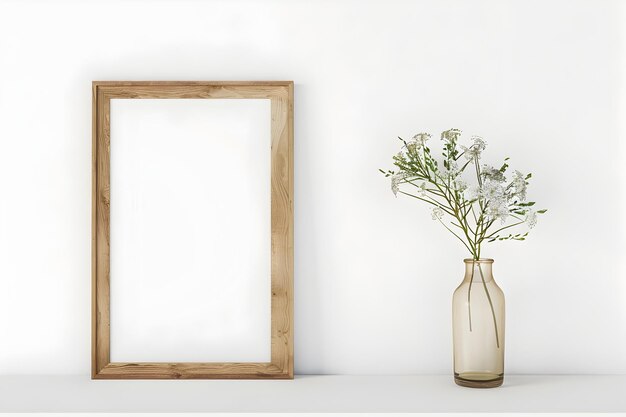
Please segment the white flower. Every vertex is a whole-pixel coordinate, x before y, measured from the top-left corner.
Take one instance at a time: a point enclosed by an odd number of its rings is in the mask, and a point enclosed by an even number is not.
[[[533,210],[529,210],[526,216],[526,218],[525,220],[528,225],[528,227],[532,229],[536,224],[537,222],[537,213]]]
[[[413,139],[417,150],[418,150],[424,146],[426,141],[430,139],[431,135],[427,133],[419,133],[415,135],[414,134]]]
[[[481,187],[472,187],[468,193],[468,197],[472,200],[477,199],[481,199],[487,201],[500,201],[505,202],[506,200],[505,190],[501,183],[489,181],[485,181]]]
[[[450,168],[445,168],[445,167],[441,169],[438,175],[442,180],[446,181],[449,179],[453,179],[459,174],[458,171],[458,164],[454,161],[450,160],[452,161],[448,161],[449,167]]]
[[[468,148],[464,146],[460,146],[460,147],[463,151],[464,156],[467,160],[471,160],[475,158],[480,159],[480,151],[476,150],[473,148]]]
[[[471,160],[475,158],[480,159],[481,154],[486,148],[486,143],[480,136],[474,136],[471,138],[474,142],[469,148],[461,145],[461,149],[464,151],[464,155],[467,160]]]
[[[502,172],[491,167],[483,166],[483,170],[482,175],[484,179],[481,187],[472,187],[467,193],[470,200],[480,199],[485,206],[485,216],[487,221],[491,221],[500,220],[503,224],[510,214],[509,205],[509,197],[507,194],[507,190],[503,184],[504,176]]]
[[[481,196],[481,191],[480,187],[476,186],[474,186],[472,187],[467,189],[467,193],[466,193],[469,200],[476,200],[480,198]]]
[[[497,182],[489,181],[485,181],[482,186],[480,190],[480,195],[484,200],[493,201],[502,201],[506,202],[505,190],[502,184]]]
[[[418,187],[417,185],[417,192],[419,196],[424,197],[426,193],[426,185],[425,183],[421,183]]]
[[[439,207],[434,207],[432,210],[432,219],[435,220],[441,220],[441,218],[443,218],[444,213],[442,209]]]
[[[508,206],[508,199],[504,187],[501,183],[493,181],[485,181],[481,187],[474,187],[468,192],[470,200],[480,199],[486,204],[485,211],[485,215],[488,221],[497,220],[504,222],[510,213]]]
[[[501,223],[505,222],[510,213],[508,207],[506,200],[499,199],[501,200],[490,200],[487,206],[486,211],[486,216],[487,220],[491,221],[492,220],[496,220],[500,219]]]
[[[480,153],[481,152],[485,150],[487,144],[482,137],[478,136],[472,136],[471,139],[475,143],[473,143],[472,147],[478,149]]]
[[[456,143],[456,142],[461,134],[461,131],[458,129],[450,129],[441,133],[441,140],[443,140],[449,143]]]
[[[525,177],[521,172],[515,171],[510,187],[512,188],[511,197],[517,197],[520,201],[524,201],[526,198],[526,192],[527,186],[526,182]]]
[[[504,175],[500,170],[488,165],[483,165],[481,175],[486,181],[490,181],[500,183],[507,181]]]
[[[413,175],[409,173],[405,172],[399,172],[391,176],[391,189],[395,196],[396,196],[400,189],[399,190],[399,185],[403,182],[407,182],[407,179],[410,179]]]
[[[465,191],[468,187],[467,183],[461,179],[460,178],[456,178],[458,179],[455,179],[454,183],[456,190],[460,191],[461,192]]]
[[[399,174],[395,174],[391,176],[391,189],[395,197],[396,196],[397,198],[397,194],[399,191],[399,185],[400,181],[403,177]]]

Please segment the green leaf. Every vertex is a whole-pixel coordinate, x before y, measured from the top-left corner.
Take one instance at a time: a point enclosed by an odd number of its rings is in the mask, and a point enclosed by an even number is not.
[[[541,209],[543,210],[538,210],[537,213],[542,214],[546,213],[547,211],[547,209]]]

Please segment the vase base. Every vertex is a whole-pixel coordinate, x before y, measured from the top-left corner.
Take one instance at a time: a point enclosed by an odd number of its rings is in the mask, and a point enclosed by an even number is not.
[[[469,373],[463,373],[461,374],[455,373],[454,376],[455,383],[460,386],[472,388],[493,388],[501,386],[503,383],[504,378],[502,374],[498,375],[497,374],[481,373],[477,373],[471,372]]]

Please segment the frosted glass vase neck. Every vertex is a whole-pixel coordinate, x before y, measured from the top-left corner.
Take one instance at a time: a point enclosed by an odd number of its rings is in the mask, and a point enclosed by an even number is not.
[[[482,258],[477,260],[469,259],[464,259],[465,267],[465,271],[464,282],[468,282],[473,279],[475,283],[476,282],[483,282],[483,278],[485,282],[493,281],[492,266],[494,259]],[[473,278],[471,277],[473,272]]]

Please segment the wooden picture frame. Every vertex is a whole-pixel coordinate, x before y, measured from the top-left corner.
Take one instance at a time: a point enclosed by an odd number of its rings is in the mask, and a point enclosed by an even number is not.
[[[92,87],[93,98],[92,203],[92,379],[293,379],[293,365],[293,82],[138,82],[94,81]],[[162,362],[110,362],[110,128],[110,99],[145,99],[191,99],[271,99],[271,211],[271,242],[271,362],[240,362],[224,363],[206,362],[168,363]]]

